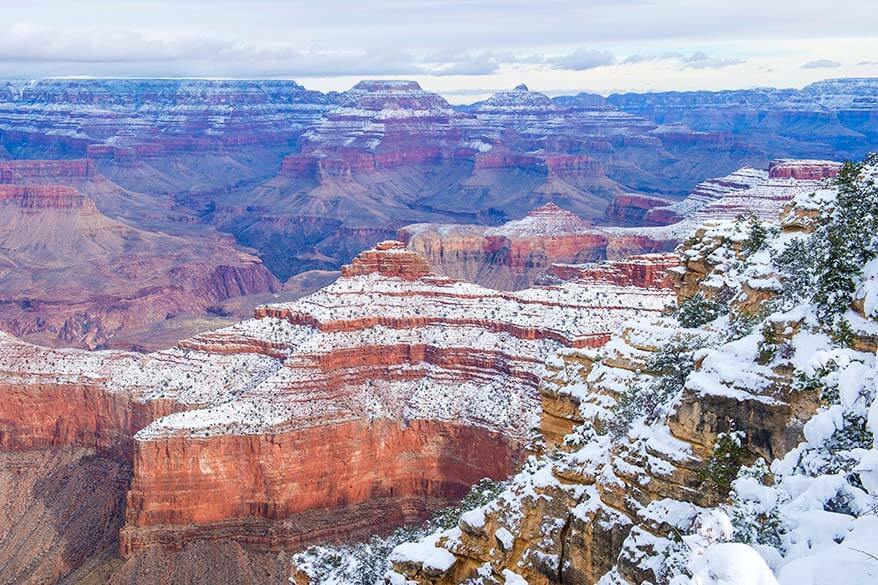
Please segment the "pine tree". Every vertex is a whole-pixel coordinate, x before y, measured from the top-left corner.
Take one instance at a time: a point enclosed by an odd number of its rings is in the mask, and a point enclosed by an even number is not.
[[[865,182],[861,180],[864,163],[845,162],[836,180],[838,194],[832,211],[825,215],[812,239],[815,264],[815,289],[813,300],[817,305],[821,316],[831,322],[850,307],[856,287],[856,281],[862,270],[862,266],[876,256],[875,234],[878,227],[878,190],[872,182]]]

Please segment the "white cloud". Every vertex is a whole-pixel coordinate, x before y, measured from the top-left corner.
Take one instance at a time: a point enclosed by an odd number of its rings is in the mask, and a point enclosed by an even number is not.
[[[745,60],[735,57],[720,57],[709,55],[702,51],[696,51],[690,54],[676,53],[667,53],[656,55],[645,55],[637,54],[626,57],[621,63],[629,65],[660,61],[667,61],[676,63],[679,67],[695,69],[716,69],[734,65],[743,64]]]
[[[616,60],[611,52],[607,51],[584,48],[580,48],[567,55],[556,60],[554,65],[558,68],[576,71],[582,71],[612,64]]]
[[[806,62],[802,66],[803,69],[837,68],[843,64],[839,61],[828,59],[819,59]]]
[[[839,62],[832,75],[864,75],[878,43],[878,14],[871,0],[841,0],[842,6],[827,11],[825,0],[738,0],[732,4],[702,0],[542,0],[538,2],[510,2],[506,0],[397,0],[293,2],[286,0],[33,0],[3,3],[0,24],[0,77],[35,77],[48,75],[290,77],[339,88],[356,76],[401,76],[433,80],[435,86],[463,87],[479,76],[479,87],[507,87],[522,79],[545,86],[590,89],[651,89],[665,87],[745,87],[755,85],[803,85],[825,75],[827,69],[801,66],[813,60]]]

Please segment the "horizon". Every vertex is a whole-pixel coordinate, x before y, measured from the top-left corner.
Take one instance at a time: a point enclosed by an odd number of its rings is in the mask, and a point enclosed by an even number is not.
[[[456,90],[444,90],[431,88],[415,78],[370,76],[361,78],[342,89],[323,89],[310,86],[301,79],[281,77],[157,76],[84,76],[0,77],[0,82],[74,81],[147,81],[156,80],[179,81],[272,81],[296,83],[305,89],[324,93],[341,92],[351,89],[358,83],[364,81],[381,81],[386,82],[397,81],[416,82],[424,91],[438,94],[455,106],[470,105],[488,98],[497,93],[511,91],[524,84],[528,91],[544,94],[552,98],[582,94],[591,94],[605,97],[622,94],[679,93],[707,92],[712,93],[731,91],[774,90],[801,90],[810,85],[817,83],[852,80],[877,80],[878,75],[854,77],[828,77],[815,80],[800,86],[759,85],[750,87],[734,86],[718,89],[645,89],[641,90],[600,92],[585,88],[567,88],[545,89],[532,87],[528,81],[522,81],[510,87],[486,88],[471,88]]]
[[[5,77],[190,78],[272,78],[301,80],[308,88],[335,92],[351,86],[358,79],[403,77],[457,101],[511,87],[525,79],[534,88],[550,95],[581,90],[603,95],[628,92],[719,90],[764,87],[799,88],[826,77],[874,77],[878,72],[874,49],[878,44],[878,13],[867,0],[845,0],[831,11],[819,0],[764,2],[745,0],[729,6],[698,0],[671,3],[642,0],[548,0],[537,5],[525,2],[432,0],[412,5],[401,0],[380,0],[365,6],[350,1],[332,0],[318,4],[259,0],[243,5],[230,1],[184,0],[132,0],[120,11],[110,0],[89,0],[73,4],[54,0],[36,0],[31,3],[4,7],[4,24],[0,24],[0,65]]]

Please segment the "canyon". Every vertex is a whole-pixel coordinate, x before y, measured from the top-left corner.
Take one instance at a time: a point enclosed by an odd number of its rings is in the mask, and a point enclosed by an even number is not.
[[[298,284],[282,285],[302,273],[337,271],[358,253],[414,224],[470,224],[494,230],[551,203],[599,227],[660,226],[681,221],[687,210],[675,207],[712,177],[725,176],[746,165],[763,169],[775,158],[797,157],[838,159],[860,156],[875,145],[875,80],[829,80],[798,90],[759,90],[670,94],[546,96],[522,85],[471,105],[456,105],[410,81],[367,80],[343,92],[318,93],[291,81],[102,79],[0,81],[0,181],[6,201],[29,206],[21,225],[53,225],[52,235],[19,228],[9,250],[45,245],[63,248],[92,229],[73,216],[105,217],[119,231],[129,231],[124,247],[144,254],[145,272],[117,277],[112,260],[100,270],[114,282],[108,295],[94,295],[94,266],[85,267],[59,253],[49,273],[13,253],[4,261],[11,269],[3,287],[2,328],[37,342],[71,346],[159,349],[221,322],[215,315],[228,312],[238,319],[260,302],[292,299]],[[600,251],[601,243],[583,243],[594,252],[562,254],[563,263],[667,249],[671,244],[610,235],[609,251]],[[493,277],[473,265],[452,275],[517,289],[535,281],[537,271]],[[58,277],[76,308],[64,308],[29,279]],[[180,290],[167,288],[172,265],[200,265]],[[162,265],[160,250],[173,243],[176,252],[189,257]],[[88,201],[83,211],[57,211],[81,197]],[[543,267],[554,260],[531,260]]]
[[[398,545],[386,555],[390,569],[379,573],[379,583],[413,585],[467,583],[593,584],[597,583],[698,585],[727,583],[785,585],[834,581],[867,582],[873,578],[876,525],[870,507],[878,496],[875,474],[875,307],[875,256],[854,272],[851,293],[837,309],[849,328],[850,336],[842,342],[829,331],[819,298],[806,289],[791,290],[790,264],[778,258],[792,241],[817,246],[828,223],[844,221],[832,213],[867,201],[875,206],[878,160],[873,156],[863,164],[847,166],[840,182],[797,194],[762,232],[737,220],[714,221],[697,228],[678,251],[686,261],[668,271],[678,297],[678,313],[630,321],[599,349],[559,351],[540,385],[542,415],[532,459],[516,476],[450,526]],[[314,563],[300,554],[294,562],[294,583],[304,585],[358,574],[356,564],[325,570],[314,580]],[[726,312],[690,312],[707,299],[725,307]],[[856,194],[857,203],[843,202],[845,192]],[[810,272],[825,270],[818,264],[808,264]],[[800,173],[814,177],[806,166]]]
[[[0,400],[0,581],[7,583],[262,583],[315,582],[292,557],[311,546],[365,540],[422,521],[464,497],[483,477],[505,483],[502,500],[463,518],[456,528],[393,553],[389,583],[516,583],[593,583],[606,573],[620,583],[662,580],[661,551],[674,550],[673,529],[690,536],[697,515],[718,504],[722,495],[703,487],[697,475],[734,419],[751,464],[758,455],[770,462],[796,450],[809,418],[822,407],[812,390],[796,391],[802,364],[778,349],[777,360],[756,366],[760,335],[806,350],[817,336],[821,352],[841,352],[805,318],[777,314],[765,330],[743,332],[749,322],[764,318],[783,287],[766,251],[747,251],[755,226],[766,226],[770,246],[811,233],[845,160],[878,148],[878,80],[833,79],[800,89],[550,96],[521,85],[474,104],[456,105],[412,80],[363,80],[346,91],[319,93],[292,81],[141,79],[0,80]],[[654,383],[654,359],[676,340],[705,347],[676,403],[659,404],[654,418],[605,438],[626,390]],[[673,309],[695,298],[730,303],[730,317],[706,327],[683,327]],[[872,296],[857,288],[851,346],[874,353]],[[734,365],[736,334],[751,340],[743,371]],[[730,370],[759,380],[758,389],[727,380]]]
[[[259,306],[252,319],[181,341],[173,348],[150,354],[39,347],[5,334],[0,339],[0,444],[4,456],[2,477],[38,491],[50,482],[85,469],[107,469],[113,483],[95,476],[95,508],[74,493],[64,510],[3,500],[13,517],[0,550],[5,578],[15,581],[101,574],[114,583],[195,577],[205,561],[217,565],[212,579],[286,582],[289,551],[310,543],[366,536],[417,520],[465,494],[484,475],[500,479],[509,475],[519,461],[530,429],[537,424],[538,385],[545,357],[560,348],[600,347],[621,324],[643,313],[659,314],[672,297],[669,283],[658,275],[677,259],[647,256],[622,266],[595,267],[551,284],[515,292],[496,291],[434,274],[425,259],[393,240],[358,255],[334,283],[296,301]],[[53,519],[39,533],[38,555],[20,523],[28,518]],[[84,520],[66,533],[60,523],[72,515]],[[90,546],[75,544],[85,534],[99,534]],[[76,485],[89,490],[89,476],[78,476]],[[631,270],[635,263],[654,268]]]
[[[777,160],[771,162],[767,171],[745,166],[727,176],[702,182],[684,199],[675,203],[650,197],[645,205],[628,195],[617,196],[606,212],[622,226],[596,225],[551,202],[536,209],[523,218],[494,227],[460,224],[414,224],[401,229],[397,235],[408,247],[428,260],[433,269],[452,277],[503,290],[514,290],[527,287],[559,270],[554,265],[619,260],[642,253],[671,251],[698,225],[708,222],[734,219],[739,216],[772,219],[798,194],[820,188],[822,182],[836,176],[841,166],[838,162],[813,160]],[[634,217],[636,221],[618,221]],[[640,227],[628,227],[633,222]]]

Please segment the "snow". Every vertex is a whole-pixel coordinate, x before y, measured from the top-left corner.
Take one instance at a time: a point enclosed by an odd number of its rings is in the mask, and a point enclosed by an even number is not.
[[[786,563],[778,572],[779,585],[861,585],[878,582],[878,516],[868,515],[850,521],[841,535],[844,539],[839,542],[831,538],[823,540],[808,549],[806,554]],[[837,535],[837,531],[829,529],[825,522],[819,522],[809,534],[816,536],[823,534]]]
[[[455,556],[443,548],[436,546],[437,536],[432,536],[418,542],[403,543],[395,548],[391,553],[389,559],[393,563],[416,563],[433,570],[443,573],[449,570],[456,561]]]
[[[542,389],[545,395],[574,398],[582,420],[559,449],[543,459],[531,458],[502,495],[483,509],[486,515],[510,535],[521,534],[525,510],[534,510],[534,500],[574,501],[575,505],[557,512],[553,502],[540,506],[542,539],[526,546],[518,566],[530,568],[552,552],[553,527],[572,518],[587,523],[601,510],[605,529],[630,527],[618,558],[673,585],[848,585],[878,582],[878,355],[859,351],[835,341],[806,300],[755,306],[765,311],[748,331],[730,331],[731,318],[725,315],[698,329],[683,329],[673,317],[644,316],[622,326],[602,348],[585,351],[559,351],[549,362]],[[671,418],[682,394],[689,398],[707,395],[728,399],[722,404],[734,410],[734,400],[761,402],[773,413],[791,412],[787,429],[768,430],[747,424],[735,434],[747,449],[780,452],[783,457],[744,468],[733,482],[729,500],[713,508],[698,508],[687,495],[688,484],[664,488],[676,472],[697,467],[705,455],[672,433],[691,424],[722,428],[705,405],[702,414],[683,411],[680,419]],[[730,288],[737,303],[745,287],[777,293],[784,276],[777,274],[771,260],[796,235],[770,233],[765,249],[743,257],[739,246],[749,238],[746,224],[718,220],[702,227],[689,249],[691,261],[704,262],[710,272],[701,287]],[[601,433],[601,423],[612,421],[621,395],[648,382],[652,375],[644,370],[645,361],[659,347],[681,337],[700,349],[694,352],[695,367],[680,393],[670,398],[656,419],[636,418],[622,435]],[[794,192],[796,211],[815,210],[835,196],[823,183],[765,179],[755,170],[740,191],[765,194],[765,208],[779,210]],[[861,338],[857,348],[868,344],[876,330],[873,310],[878,262],[869,262],[857,284],[856,298],[862,300],[865,316],[851,310],[845,316]],[[597,579],[606,585],[624,582],[618,567]],[[766,357],[765,345],[777,345],[777,351]],[[694,446],[705,447],[695,430]],[[499,551],[491,549],[492,558],[502,558]],[[623,497],[626,513],[618,511]],[[507,548],[497,536],[497,548]]]
[[[509,530],[504,527],[500,527],[495,533],[495,537],[505,552],[506,551],[511,551],[513,547],[514,541],[514,536]]]
[[[477,508],[461,515],[460,521],[470,527],[476,529],[480,529],[484,527],[486,521],[484,511],[485,510]]]
[[[504,585],[528,585],[528,582],[524,578],[508,569],[503,569]]]
[[[724,542],[710,545],[702,554],[694,556],[689,565],[692,576],[688,581],[681,579],[674,581],[674,585],[778,585],[778,581],[762,557],[752,548],[744,544],[738,543]]]

